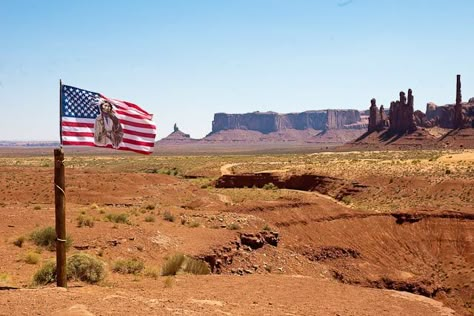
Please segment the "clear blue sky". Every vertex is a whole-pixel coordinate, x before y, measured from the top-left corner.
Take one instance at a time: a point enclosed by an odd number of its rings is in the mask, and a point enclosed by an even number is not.
[[[174,122],[193,137],[199,138],[210,132],[213,114],[217,112],[240,113],[259,111],[291,112],[332,108],[368,109],[372,96],[386,106],[403,90],[413,88],[416,108],[424,110],[427,102],[432,101],[438,104],[455,102],[455,74],[462,74],[464,99],[474,96],[474,0],[306,0],[218,0],[120,1],[114,0],[52,1],[0,0],[0,140],[58,140],[58,86],[60,77],[64,83],[136,103],[155,115],[159,139],[172,132]]]

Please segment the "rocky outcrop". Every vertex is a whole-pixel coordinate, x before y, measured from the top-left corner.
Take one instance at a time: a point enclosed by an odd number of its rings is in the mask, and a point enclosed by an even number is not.
[[[279,233],[277,232],[263,231],[259,233],[240,233],[240,244],[248,246],[253,249],[257,249],[263,247],[266,243],[276,247],[279,241]]]
[[[399,134],[404,133],[410,133],[414,131],[419,127],[431,128],[437,126],[443,128],[454,129],[474,127],[474,98],[469,99],[469,102],[465,103],[462,102],[461,86],[461,77],[457,74],[456,89],[456,103],[438,106],[435,103],[429,102],[426,107],[426,113],[419,111],[413,112],[414,99],[410,88],[408,91],[408,98],[406,98],[404,92],[400,92],[400,100],[391,103],[389,115],[389,131]],[[380,118],[376,116],[377,108],[375,104],[375,99],[371,99],[373,103],[370,108],[370,121],[368,131],[380,130]]]
[[[368,132],[371,132],[384,129],[384,128],[388,127],[388,118],[385,112],[383,105],[382,104],[379,110],[376,104],[376,99],[372,98],[374,99],[371,99],[371,105],[369,111],[369,119]]]
[[[407,133],[411,133],[417,129],[415,121],[414,112],[414,97],[410,88],[408,91],[408,98],[402,90],[399,94],[399,100],[391,102],[389,113],[389,130],[393,133],[402,134]]]
[[[352,128],[366,128],[366,125],[357,125],[361,120],[360,112],[356,110],[322,110],[320,111],[309,111],[298,113],[279,114],[274,112],[257,112],[241,114],[237,114],[215,113],[212,125],[212,130],[211,134],[219,131],[237,129],[258,131],[265,134],[288,129],[303,130],[307,129],[322,130]]]
[[[174,144],[193,143],[199,141],[191,138],[190,135],[185,133],[180,130],[179,129],[175,123],[174,125],[174,131],[166,137],[157,142],[159,143],[157,144]]]
[[[214,182],[215,188],[242,188],[246,187],[267,188],[280,188],[305,191],[318,192],[322,194],[328,195],[338,200],[343,200],[347,197],[361,192],[367,188],[367,185],[338,178],[312,174],[296,174],[288,176],[284,174],[278,173],[261,172],[259,173],[247,173],[241,174],[223,175]]]

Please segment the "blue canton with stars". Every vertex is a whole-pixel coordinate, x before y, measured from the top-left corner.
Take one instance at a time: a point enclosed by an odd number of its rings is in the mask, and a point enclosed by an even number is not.
[[[68,117],[85,118],[91,118],[95,119],[99,114],[99,101],[100,95],[97,93],[73,87],[72,86],[62,85],[62,116]]]

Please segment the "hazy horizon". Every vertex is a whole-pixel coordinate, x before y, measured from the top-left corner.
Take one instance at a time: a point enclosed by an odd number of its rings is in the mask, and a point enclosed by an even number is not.
[[[3,110],[0,123],[0,141],[59,141],[59,78],[65,84],[101,93],[109,97],[130,101],[153,113],[158,130],[157,141],[172,132],[174,124],[194,138],[201,138],[210,132],[214,112],[239,113],[272,111],[282,113],[329,109],[368,109],[372,97],[387,108],[391,101],[397,99],[399,91],[412,89],[415,99],[415,109],[425,110],[427,101],[439,104],[454,103],[456,74],[461,74],[463,101],[474,96],[474,73],[472,31],[474,2],[467,0],[372,1],[368,0],[288,1],[271,0],[211,1],[82,1],[78,2],[25,0],[21,1],[3,1],[0,16],[1,49],[0,54],[0,106]]]

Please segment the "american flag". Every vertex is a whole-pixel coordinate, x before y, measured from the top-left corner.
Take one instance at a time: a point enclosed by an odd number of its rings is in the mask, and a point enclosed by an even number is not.
[[[62,145],[103,147],[137,152],[144,154],[151,154],[154,146],[156,133],[156,126],[152,120],[153,115],[148,113],[135,104],[125,101],[109,98],[101,94],[66,85],[61,85],[61,131]],[[103,104],[109,104],[109,109]]]

